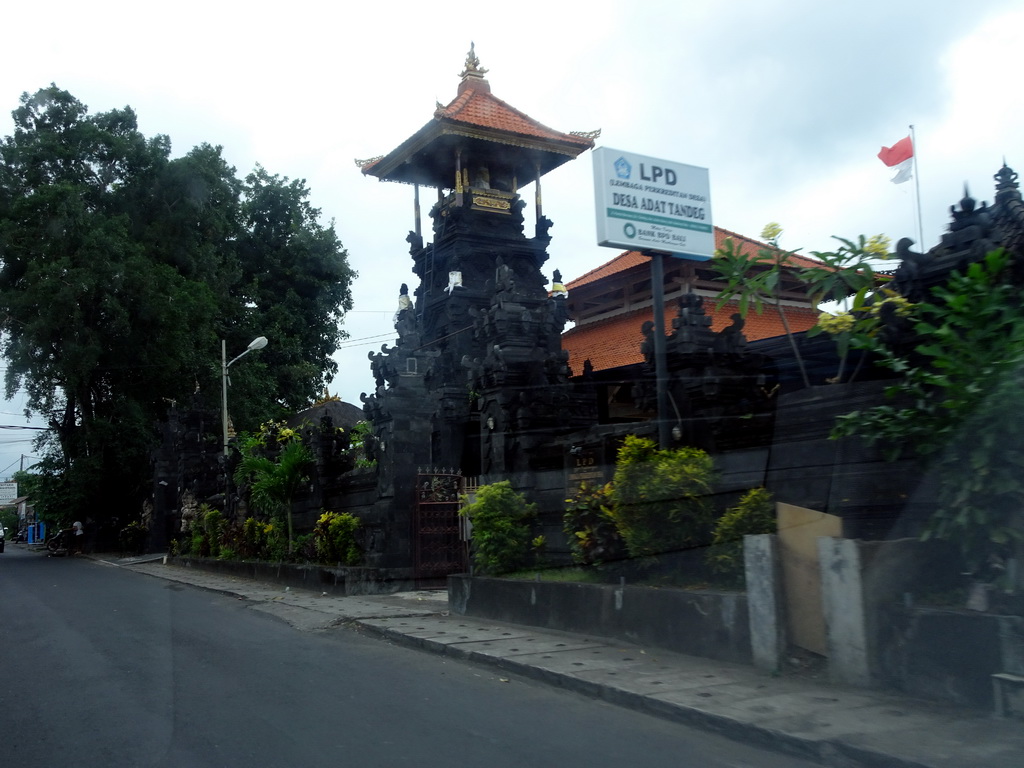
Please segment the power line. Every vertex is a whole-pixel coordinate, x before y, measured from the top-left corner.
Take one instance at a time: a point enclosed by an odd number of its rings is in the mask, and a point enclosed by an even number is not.
[[[0,470],[0,475],[6,475],[8,471],[14,466],[18,464],[22,461],[22,457],[20,457],[2,470]]]

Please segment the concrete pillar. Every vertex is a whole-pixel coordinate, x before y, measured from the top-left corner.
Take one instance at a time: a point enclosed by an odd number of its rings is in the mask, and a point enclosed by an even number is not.
[[[755,666],[766,671],[777,671],[782,665],[786,648],[784,602],[784,596],[779,558],[777,536],[770,534],[744,535],[744,559],[752,656]]]
[[[835,682],[866,687],[871,685],[870,665],[863,583],[863,573],[857,540],[829,537],[818,538],[818,547],[822,581],[822,597],[825,621],[830,676]]]

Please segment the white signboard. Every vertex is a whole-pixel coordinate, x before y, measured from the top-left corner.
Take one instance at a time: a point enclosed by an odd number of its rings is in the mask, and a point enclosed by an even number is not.
[[[18,497],[18,484],[15,482],[0,482],[0,503],[8,502],[12,501]]]
[[[654,250],[667,252],[682,258],[703,261],[711,259],[715,250],[710,201],[708,169],[648,157],[603,147],[593,151],[596,202],[598,245],[631,250]]]

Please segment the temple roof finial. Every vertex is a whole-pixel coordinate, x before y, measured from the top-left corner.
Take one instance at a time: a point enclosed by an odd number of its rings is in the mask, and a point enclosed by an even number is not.
[[[471,46],[467,56],[464,69],[460,76],[464,80],[470,77],[481,79],[489,71],[485,68],[480,67],[480,62],[475,53],[475,43],[471,41]]]
[[[997,192],[1007,192],[1015,190],[1019,188],[1018,180],[1018,174],[1007,166],[1005,158],[1004,157],[1002,168],[996,173],[994,177],[997,183]]]
[[[964,213],[969,213],[973,211],[976,206],[976,201],[970,195],[967,182],[965,180],[964,185],[964,196],[960,202],[961,208]]]

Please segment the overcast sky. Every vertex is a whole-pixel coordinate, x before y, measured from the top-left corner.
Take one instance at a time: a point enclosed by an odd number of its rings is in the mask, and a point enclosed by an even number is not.
[[[709,168],[714,224],[755,238],[769,220],[783,224],[782,245],[807,251],[830,249],[832,235],[883,234],[916,238],[914,182],[895,186],[876,154],[916,128],[925,247],[935,245],[966,182],[977,199],[992,200],[993,176],[1003,161],[1024,172],[1024,102],[1017,86],[1024,11],[1019,1],[879,0],[839,3],[804,0],[678,0],[446,4],[415,2],[348,3],[184,1],[166,4],[42,1],[6,8],[0,60],[0,135],[10,135],[19,96],[56,82],[97,112],[130,105],[146,135],[167,134],[177,156],[202,142],[220,145],[241,176],[260,163],[272,173],[308,180],[312,202],[335,227],[359,276],[345,327],[351,337],[337,355],[341,370],[330,391],[353,403],[374,386],[365,354],[395,340],[392,322],[400,283],[415,285],[405,235],[412,226],[412,188],[363,177],[352,161],[388,152],[430,120],[436,103],[453,99],[471,40],[496,96],[560,131],[602,129],[599,145]],[[545,214],[554,221],[547,274],[557,267],[568,281],[617,255],[595,245],[591,162],[586,154],[543,179]],[[20,453],[31,453],[27,434],[1,430],[0,478],[18,468]],[[19,424],[20,403],[0,404],[0,423]]]

